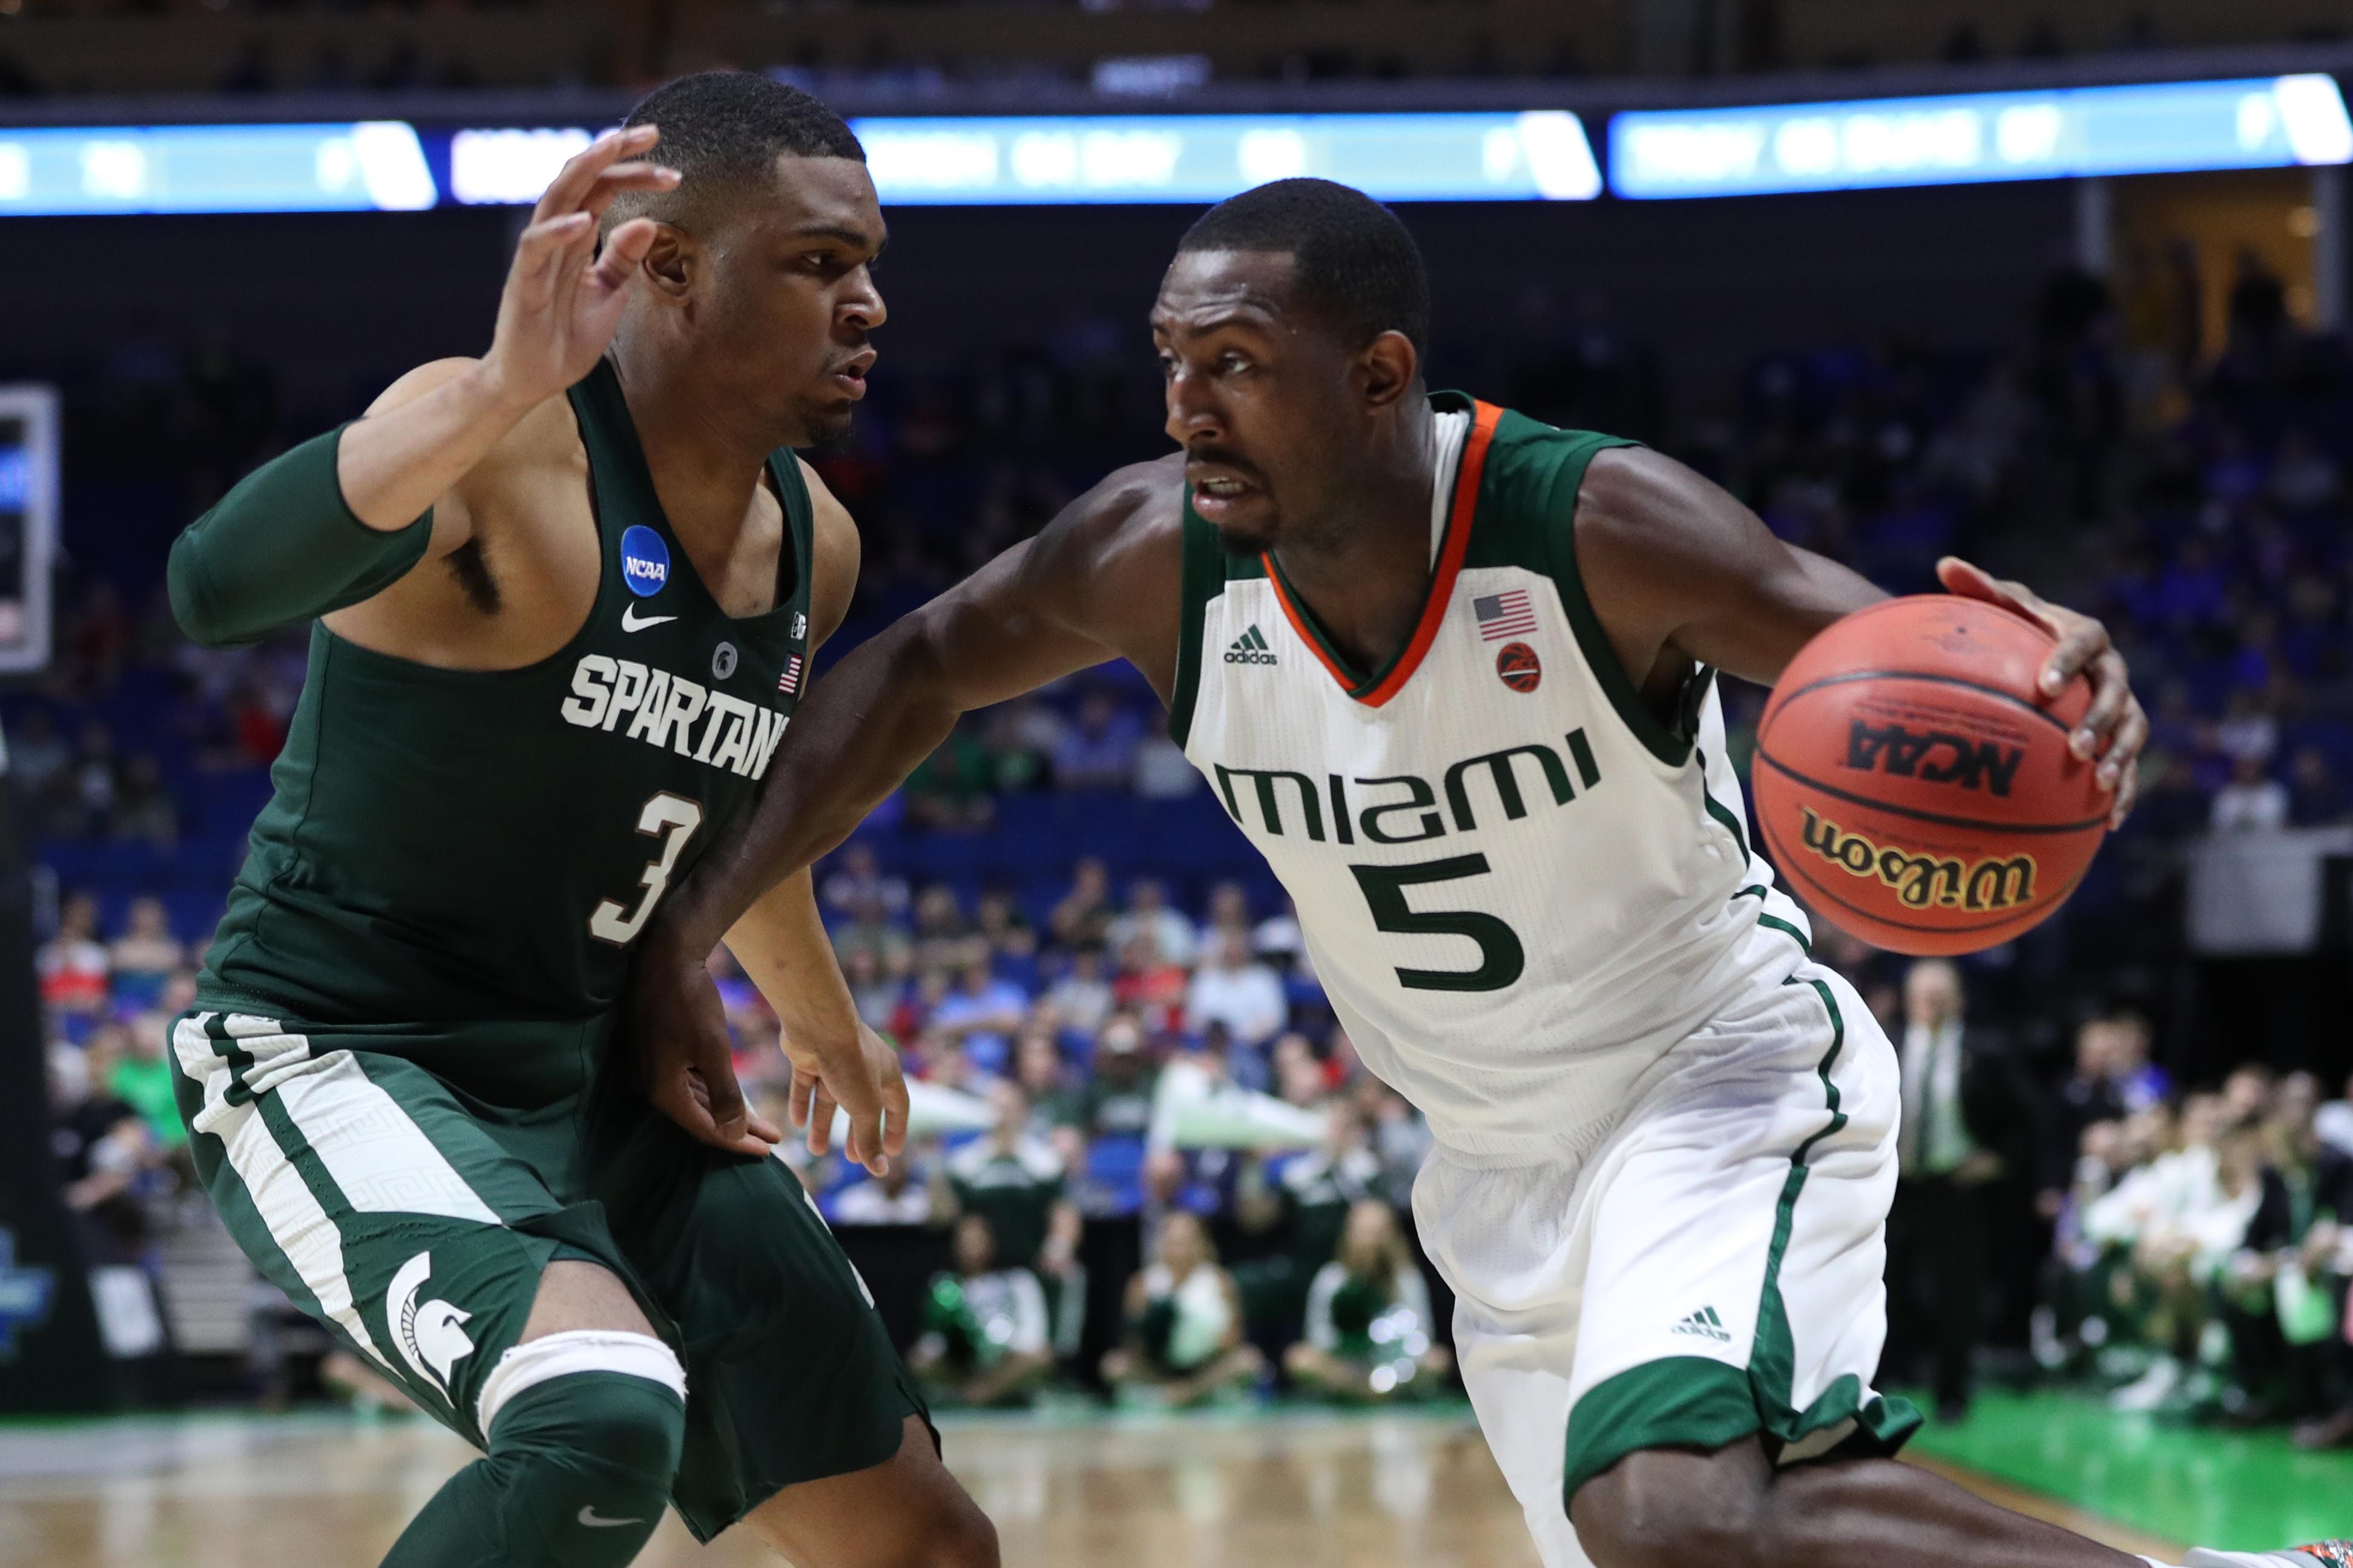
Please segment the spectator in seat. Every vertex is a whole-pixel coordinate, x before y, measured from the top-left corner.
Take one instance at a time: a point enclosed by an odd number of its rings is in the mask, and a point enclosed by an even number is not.
[[[2234,1413],[2248,1416],[2276,1413],[2307,1417],[2295,1435],[2308,1447],[2329,1447],[2353,1437],[2353,1402],[2345,1401],[2346,1346],[2341,1318],[2348,1261],[2343,1221],[2353,1218],[2353,1158],[2323,1143],[2313,1126],[2317,1087],[2308,1074],[2293,1074],[2280,1084],[2273,1112],[2253,1144],[2264,1159],[2258,1176],[2261,1194],[2235,1252],[2221,1270],[2221,1310],[2231,1332],[2234,1353]]]
[[[1902,1106],[1898,1148],[1899,1179],[1889,1226],[1890,1363],[1903,1372],[1908,1362],[1926,1362],[1940,1419],[1959,1419],[1967,1411],[1983,1310],[1992,1279],[1989,1236],[1996,1223],[1994,1184],[2002,1173],[2010,1144],[2028,1127],[2028,1100],[2000,1037],[1966,1024],[1960,973],[1949,963],[1932,959],[1913,963],[1904,984],[1905,1027],[1898,1037]]]
[[[98,938],[98,905],[89,893],[75,893],[64,900],[57,933],[37,950],[36,965],[41,998],[49,1008],[69,1015],[93,1017],[104,1010],[108,1001],[111,965],[108,949]]]
[[[1123,1011],[1133,1012],[1156,1028],[1169,1027],[1180,1019],[1189,983],[1186,970],[1166,959],[1149,935],[1138,934],[1121,949],[1121,970],[1113,984],[1114,1002]]]
[[[1090,1075],[1083,1090],[1084,1124],[1092,1137],[1145,1137],[1152,1125],[1159,1072],[1146,1051],[1143,1029],[1134,1016],[1123,1014],[1113,1016],[1099,1032]]]
[[[2137,1013],[2121,1011],[2087,1018],[2077,1028],[2073,1071],[2059,1087],[2042,1119],[2037,1209],[2043,1219],[2056,1218],[2073,1184],[2086,1129],[2102,1122],[2117,1122],[2162,1100],[2169,1085],[2162,1072],[2147,1063],[2148,1026]]]
[[[108,1087],[111,1063],[103,1046],[88,1051],[59,1042],[49,1047],[47,1065],[53,1153],[63,1202],[76,1219],[94,1261],[134,1261],[144,1247],[147,1226],[140,1184],[157,1158],[153,1142],[139,1111]]]
[[[1439,1393],[1452,1363],[1449,1350],[1431,1342],[1434,1323],[1426,1283],[1400,1231],[1395,1212],[1378,1201],[1362,1200],[1350,1207],[1337,1253],[1314,1274],[1306,1300],[1304,1338],[1290,1346],[1283,1363],[1293,1380],[1307,1390],[1348,1402],[1373,1402]]]
[[[1196,960],[1197,947],[1193,924],[1168,904],[1165,887],[1155,879],[1147,878],[1135,880],[1131,886],[1127,910],[1111,921],[1104,939],[1113,950],[1124,952],[1138,937],[1149,938],[1160,963],[1187,967]]]
[[[934,1278],[924,1303],[924,1330],[909,1354],[909,1367],[934,1403],[986,1407],[1020,1401],[1052,1371],[1046,1297],[1037,1278],[1027,1268],[1001,1266],[987,1218],[969,1213],[957,1221],[954,1235],[955,1269]]]
[[[874,1029],[887,1029],[903,990],[903,985],[885,973],[881,961],[872,950],[861,947],[841,955],[844,976],[860,1019]]]
[[[906,931],[886,910],[882,898],[871,892],[853,894],[849,900],[849,918],[832,931],[836,955],[846,966],[860,954],[871,957],[879,979],[895,982],[902,979],[913,962],[913,943]]]
[[[2215,794],[2209,817],[2209,830],[2218,834],[2277,831],[2287,825],[2290,802],[2287,788],[2268,775],[2261,757],[2242,754],[2233,761],[2232,780]]]
[[[997,978],[986,962],[973,962],[965,966],[958,986],[944,996],[930,1016],[930,1025],[959,1041],[975,1066],[992,1074],[1008,1071],[1011,1036],[1021,1027],[1029,1000],[1018,985]]]
[[[1256,1048],[1275,1036],[1287,1021],[1288,1008],[1282,982],[1272,970],[1252,959],[1248,933],[1231,930],[1217,936],[1208,958],[1195,973],[1188,987],[1185,1016],[1187,1028],[1198,1032],[1221,1023],[1238,1044]]]
[[[1204,1403],[1223,1391],[1254,1384],[1265,1363],[1256,1349],[1245,1342],[1239,1291],[1231,1275],[1221,1267],[1200,1218],[1182,1209],[1170,1212],[1162,1221],[1150,1262],[1132,1279],[1124,1296],[1123,1344],[1105,1353],[1101,1364],[1103,1378],[1116,1390],[1134,1387],[1155,1390],[1165,1403],[1176,1408]]]
[[[125,931],[109,946],[109,963],[115,1000],[141,1007],[151,1005],[168,979],[186,962],[185,947],[172,934],[166,910],[161,900],[151,895],[133,899],[127,912]]]
[[[1057,1208],[1067,1205],[1065,1165],[1048,1142],[1029,1132],[1029,1104],[1018,1085],[1002,1079],[991,1084],[987,1093],[994,1119],[989,1131],[954,1152],[940,1170],[946,1191],[942,1209],[956,1216],[976,1213],[987,1220],[999,1258],[1025,1267],[1033,1267],[1048,1239]]]
[[[843,848],[838,867],[823,881],[822,893],[827,910],[838,915],[861,915],[871,904],[887,919],[903,914],[911,893],[905,879],[882,873],[871,845],[855,840]]]
[[[1049,920],[1056,942],[1073,950],[1105,944],[1109,927],[1116,911],[1113,909],[1108,871],[1102,859],[1089,856],[1079,860],[1074,867],[1071,888],[1055,906]]]
[[[1061,1054],[1052,1031],[1033,1024],[1022,1031],[1015,1050],[1015,1079],[1029,1102],[1029,1135],[1051,1140],[1051,1133],[1061,1128],[1084,1126],[1085,1117],[1083,1092]]]
[[[1092,1034],[1101,1029],[1113,1007],[1113,987],[1104,973],[1102,948],[1090,944],[1071,952],[1068,968],[1049,991],[1048,998],[1064,1025],[1083,1034]]]
[[[995,819],[993,763],[978,733],[978,721],[961,720],[946,740],[910,773],[902,789],[910,819],[917,825],[943,832],[967,833],[982,831]]]
[[[1111,693],[1097,689],[1082,700],[1075,723],[1063,734],[1051,757],[1056,785],[1065,789],[1127,789],[1132,784],[1142,728],[1133,716],[1123,711]]]
[[[976,924],[965,915],[955,889],[943,882],[924,887],[913,904],[914,949],[913,962],[920,971],[955,972],[976,963],[987,963],[989,956],[986,939],[981,936]]]
[[[929,1152],[920,1154],[912,1144],[902,1158],[894,1159],[881,1176],[861,1175],[836,1192],[823,1205],[832,1224],[841,1226],[909,1226],[944,1223],[934,1183],[917,1178],[918,1167],[927,1171],[936,1163]]]

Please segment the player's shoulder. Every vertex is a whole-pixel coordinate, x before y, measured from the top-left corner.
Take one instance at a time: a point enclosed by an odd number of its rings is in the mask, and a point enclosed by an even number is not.
[[[1179,452],[1115,469],[1063,510],[1040,537],[1040,545],[1059,555],[1076,554],[1103,568],[1164,556],[1172,565],[1181,555],[1184,521],[1183,454]]]

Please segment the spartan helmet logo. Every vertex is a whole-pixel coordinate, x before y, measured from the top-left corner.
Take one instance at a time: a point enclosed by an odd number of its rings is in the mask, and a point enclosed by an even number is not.
[[[385,1298],[385,1314],[402,1357],[419,1379],[430,1383],[448,1398],[448,1379],[453,1363],[472,1352],[474,1345],[459,1327],[472,1316],[444,1300],[431,1300],[419,1306],[415,1298],[431,1272],[430,1251],[417,1254],[402,1266],[392,1280]]]

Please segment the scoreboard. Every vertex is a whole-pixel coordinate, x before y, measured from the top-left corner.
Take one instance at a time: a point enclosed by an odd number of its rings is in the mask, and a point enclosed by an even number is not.
[[[51,637],[51,582],[58,528],[58,405],[54,388],[36,385],[0,385],[0,673],[22,673],[40,669],[49,661]]]

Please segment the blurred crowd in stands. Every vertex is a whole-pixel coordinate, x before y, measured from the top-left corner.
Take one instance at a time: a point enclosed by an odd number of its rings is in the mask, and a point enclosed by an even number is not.
[[[2107,617],[2155,720],[2139,812],[2058,921],[2011,950],[1915,971],[1823,931],[1823,950],[1862,984],[1904,1053],[1913,1131],[1892,1241],[1895,1366],[1958,1408],[1988,1344],[2120,1385],[2120,1400],[2239,1418],[2297,1417],[2313,1441],[2352,1437],[2344,1321],[2353,1110],[2326,1097],[2348,1068],[2342,1036],[2292,1044],[2330,1072],[2178,1082],[2167,1068],[2249,1055],[2256,1041],[2208,1042],[2187,1057],[2166,978],[2183,958],[2178,894],[2184,847],[2203,836],[2353,821],[2352,357],[2344,340],[2297,331],[2279,282],[2246,262],[2232,289],[2225,342],[2197,342],[2193,311],[2150,310],[2134,284],[2059,275],[2009,352],[1823,348],[1760,363],[1726,415],[1674,422],[1639,341],[1601,322],[1446,367],[1538,417],[1652,438],[1743,495],[1780,534],[1849,561],[1896,592],[1928,588],[1937,555],[1957,550]],[[909,1160],[884,1178],[800,1158],[801,1173],[843,1234],[919,1236],[882,1303],[921,1373],[946,1398],[1018,1400],[1050,1380],[1190,1402],[1269,1381],[1375,1399],[1446,1384],[1446,1300],[1400,1221],[1428,1135],[1416,1113],[1362,1070],[1330,1014],[1282,895],[1166,738],[1149,689],[1122,666],[969,719],[818,878],[823,908],[863,1017],[894,1040],[933,1109]],[[54,670],[3,703],[18,807],[53,875],[39,958],[62,1177],[105,1257],[152,1259],[157,1228],[193,1222],[164,1036],[238,854],[302,675],[300,635],[233,655],[188,648],[159,605],[161,530],[147,557],[79,555]],[[1037,527],[1109,466],[1158,450],[1156,381],[1104,328],[881,382],[852,442],[817,459],[866,531],[867,577],[833,656]],[[109,506],[185,519],[254,461],[343,410],[280,416],[267,370],[212,347],[69,377],[69,430],[170,432],[151,470],[69,490],[69,543],[105,532]],[[774,1102],[786,1091],[773,1015],[718,954],[745,1081]],[[1740,691],[1729,717],[1745,736],[1760,699]],[[111,444],[79,436],[84,477]]]

